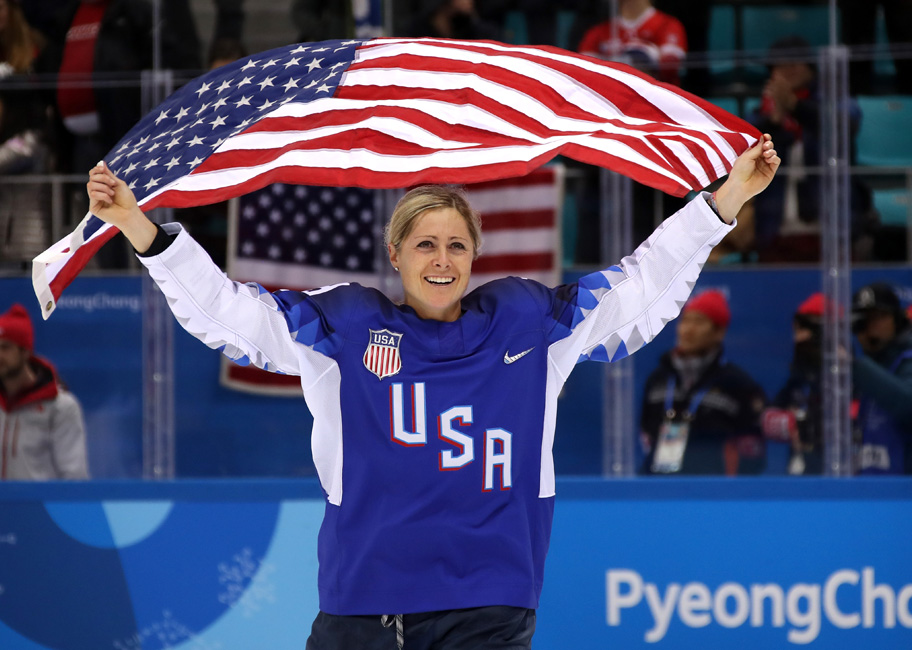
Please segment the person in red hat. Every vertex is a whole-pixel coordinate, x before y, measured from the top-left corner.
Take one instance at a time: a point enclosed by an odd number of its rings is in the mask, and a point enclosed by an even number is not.
[[[776,395],[770,408],[765,411],[762,418],[764,435],[769,439],[790,444],[791,452],[787,472],[792,475],[819,475],[823,473],[823,453],[821,375],[823,333],[822,326],[826,305],[825,297],[820,291],[808,296],[796,309],[792,322],[793,342],[793,355],[787,380]]]
[[[697,295],[686,304],[678,321],[676,347],[663,356],[658,367],[648,378],[645,386],[641,420],[641,440],[645,454],[642,474],[701,474],[728,475],[761,473],[765,466],[765,443],[762,436],[759,417],[767,403],[764,391],[744,370],[725,358],[723,343],[731,318],[728,302],[720,291],[708,290]]]
[[[16,304],[0,316],[0,480],[88,479],[85,427],[81,407],[74,395],[62,387],[52,365],[47,361],[34,355],[34,330],[28,313],[22,305]]]

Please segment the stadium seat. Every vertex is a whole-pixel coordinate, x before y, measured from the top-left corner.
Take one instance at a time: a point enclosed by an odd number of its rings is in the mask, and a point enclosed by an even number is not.
[[[711,103],[725,110],[734,115],[740,115],[739,108],[739,101],[737,97],[727,96],[722,97],[709,97],[705,99]]]
[[[829,44],[829,9],[826,5],[808,6],[776,5],[757,6],[747,5],[742,10],[742,48],[748,56],[765,57],[771,45],[782,37],[800,35],[814,48]],[[746,65],[745,70],[749,77],[755,80],[764,79],[767,74],[766,66],[759,63]]]
[[[880,225],[906,227],[911,215],[912,207],[912,196],[906,189],[881,189],[873,191],[873,200],[874,206],[880,216]]]
[[[711,8],[709,31],[707,45],[710,58],[710,73],[717,77],[729,75],[733,72],[734,66],[730,54],[736,49],[735,36],[735,8],[730,5],[718,4]]]
[[[859,165],[880,166],[908,166],[912,164],[912,96],[904,95],[889,95],[887,96],[858,96],[858,102],[862,112],[861,128],[857,137],[857,161]]]

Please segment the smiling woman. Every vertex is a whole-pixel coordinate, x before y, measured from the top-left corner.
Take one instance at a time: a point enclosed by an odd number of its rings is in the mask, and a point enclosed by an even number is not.
[[[713,197],[705,193],[663,223],[644,244],[618,264],[556,289],[517,276],[492,281],[464,296],[481,243],[480,219],[459,191],[437,186],[418,187],[400,200],[385,233],[389,260],[401,273],[405,299],[398,306],[380,292],[351,283],[304,292],[276,291],[230,281],[179,224],[154,225],[142,214],[129,187],[102,164],[91,171],[88,186],[92,213],[125,232],[185,330],[230,358],[298,377],[313,419],[313,457],[327,500],[318,546],[320,607],[306,650],[364,649],[515,650],[531,647],[552,521],[555,485],[552,453],[558,394],[576,364],[587,359],[612,362],[646,345],[680,311],[712,247],[724,237],[742,204],[767,186],[780,161],[768,136],[738,158],[728,180]]]

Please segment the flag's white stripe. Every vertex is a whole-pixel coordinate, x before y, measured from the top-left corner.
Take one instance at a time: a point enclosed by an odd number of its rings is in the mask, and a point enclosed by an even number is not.
[[[274,287],[281,287],[298,290],[310,289],[338,283],[340,276],[344,274],[346,281],[369,287],[380,289],[381,282],[378,274],[371,272],[360,272],[305,266],[293,263],[273,262],[256,259],[250,259],[235,257],[231,266],[232,278],[239,280],[246,280],[255,277],[257,282]]]
[[[669,140],[664,143],[669,147],[679,160],[683,162],[692,175],[699,180],[700,184],[705,187],[710,184],[711,180],[702,166],[693,156],[689,150],[683,143],[673,140]]]
[[[564,55],[557,52],[533,48],[509,46],[493,43],[473,43],[472,47],[497,53],[512,61],[527,60],[516,57],[517,53],[562,63],[613,79],[627,86],[658,107],[676,122],[692,124],[698,128],[710,131],[725,129],[715,118],[686,98],[671,90],[655,85],[650,81],[616,68],[605,66],[602,62],[584,57]],[[442,47],[433,45],[439,43],[446,46],[467,47],[466,43],[444,39],[425,39],[420,42],[410,42],[404,39],[390,39],[358,50],[354,61],[397,55],[403,53],[418,54],[429,57],[433,54],[443,58],[458,58],[451,52],[467,52],[451,47]],[[485,62],[499,58],[494,54],[484,54]],[[738,133],[749,143],[752,139],[745,134]],[[511,70],[514,63],[507,63],[504,67]],[[725,148],[733,153],[730,146],[725,142]]]
[[[483,232],[482,256],[486,257],[501,254],[550,253],[554,251],[554,238],[556,234],[555,228],[521,228],[499,231]]]
[[[558,198],[554,188],[554,181],[551,177],[539,184],[496,187],[489,189],[478,189],[470,188],[470,200],[473,207],[481,213],[483,221],[487,217],[504,210],[515,211],[528,211],[557,208],[556,202]]]
[[[537,157],[555,153],[559,144],[549,145],[539,145],[489,148],[482,150],[474,149],[466,151],[439,151],[420,156],[389,156],[362,149],[289,151],[261,165],[194,174],[177,179],[157,192],[147,195],[140,204],[145,204],[163,192],[178,190],[191,192],[215,190],[246,182],[272,170],[284,167],[319,167],[337,169],[363,168],[375,172],[415,173],[431,167],[461,169],[514,162],[528,162]],[[566,142],[574,142],[649,168],[684,187],[690,186],[684,180],[669,170],[653,166],[651,162],[625,144],[614,140],[579,136],[560,139]]]

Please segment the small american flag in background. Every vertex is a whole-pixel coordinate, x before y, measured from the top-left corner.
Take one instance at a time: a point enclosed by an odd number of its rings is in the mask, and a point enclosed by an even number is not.
[[[382,271],[390,266],[382,251],[382,227],[388,216],[378,190],[275,184],[239,198],[236,215],[232,215],[227,273],[233,280],[258,283],[267,288],[306,290],[348,281],[383,290]],[[522,177],[465,185],[470,203],[481,213],[483,228],[482,256],[474,262],[469,291],[490,280],[514,274],[554,286],[561,281],[561,209],[563,198],[563,165],[549,165]],[[253,393],[293,397],[302,397],[298,378],[266,372],[253,366],[240,366],[223,357],[220,382],[227,387]],[[397,299],[396,286],[389,297]]]
[[[760,136],[754,127],[711,104],[629,68],[549,47],[514,46],[488,41],[454,41],[442,39],[377,39],[368,41],[330,41],[289,46],[247,57],[189,82],[141,120],[104,159],[111,169],[131,186],[143,211],[158,207],[188,207],[226,200],[277,182],[395,189],[427,182],[466,183],[525,175],[559,154],[619,171],[643,183],[680,196],[706,186],[728,172],[736,157]],[[45,318],[53,311],[57,297],[99,247],[113,235],[112,228],[88,214],[74,233],[35,258],[32,282]]]

